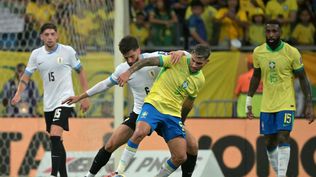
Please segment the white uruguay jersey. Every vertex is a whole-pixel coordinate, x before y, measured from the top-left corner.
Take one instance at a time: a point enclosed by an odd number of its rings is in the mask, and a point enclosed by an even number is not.
[[[41,77],[43,81],[44,93],[44,112],[52,111],[56,108],[61,106],[66,107],[73,107],[75,105],[61,104],[63,100],[64,100],[70,96],[74,96],[74,93],[72,79],[72,68],[76,69],[80,69],[81,66],[80,61],[76,54],[75,50],[71,47],[66,45],[58,44],[57,43],[57,47],[53,51],[47,52],[44,46],[41,47],[32,51],[31,55],[29,59],[28,64],[26,68],[25,73],[30,76],[37,70],[40,72]]]
[[[133,73],[127,83],[131,90],[134,98],[134,104],[133,111],[137,114],[139,114],[144,103],[145,98],[149,92],[157,75],[159,74],[160,68],[157,66],[146,66],[148,67],[144,67],[137,71]],[[126,62],[119,64],[116,68],[114,72],[110,77],[111,81],[116,84],[118,83],[117,79],[123,72],[127,71],[130,67],[127,62]],[[160,55],[168,55],[168,53],[164,52],[154,52],[152,53],[145,53],[141,54],[141,59],[146,59],[150,57],[156,57]]]

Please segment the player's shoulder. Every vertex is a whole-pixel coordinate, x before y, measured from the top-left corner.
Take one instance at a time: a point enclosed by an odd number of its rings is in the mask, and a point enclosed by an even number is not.
[[[59,46],[61,50],[64,50],[70,52],[75,52],[74,48],[72,46],[58,43],[58,48]]]
[[[122,62],[124,63],[120,63],[120,64],[116,66],[115,71],[116,72],[120,72],[118,73],[128,70],[130,68],[129,64],[126,62]]]
[[[253,51],[253,53],[259,53],[265,51],[267,46],[266,47],[266,43],[264,43],[256,47],[255,48]]]
[[[284,44],[284,49],[288,51],[295,52],[295,53],[298,52],[299,53],[298,49],[295,47],[285,42],[283,42]]]
[[[154,51],[156,52],[147,53],[149,52],[143,53],[139,56],[141,56],[140,59],[144,59],[152,57],[156,57],[161,56],[169,55],[169,52],[159,51]]]

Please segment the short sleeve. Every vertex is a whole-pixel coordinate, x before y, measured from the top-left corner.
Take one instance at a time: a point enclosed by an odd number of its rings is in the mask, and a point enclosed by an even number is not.
[[[25,70],[25,74],[28,74],[26,75],[31,76],[37,68],[37,62],[36,64],[37,58],[37,53],[35,49],[31,54],[26,68]]]
[[[81,65],[80,63],[80,59],[78,55],[75,50],[71,47],[69,45],[69,58],[71,67],[75,69],[76,70],[80,69]]]

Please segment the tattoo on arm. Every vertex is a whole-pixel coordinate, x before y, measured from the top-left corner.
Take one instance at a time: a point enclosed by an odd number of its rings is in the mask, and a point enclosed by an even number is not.
[[[248,96],[251,96],[252,97],[255,93],[259,85],[261,77],[261,69],[259,68],[255,68],[254,71],[253,75],[251,79],[249,88],[248,92]]]
[[[160,61],[159,57],[151,57],[153,58],[144,59],[139,61],[132,65],[133,66],[129,68],[130,73],[133,73],[138,70],[146,66],[159,66],[160,62]]]

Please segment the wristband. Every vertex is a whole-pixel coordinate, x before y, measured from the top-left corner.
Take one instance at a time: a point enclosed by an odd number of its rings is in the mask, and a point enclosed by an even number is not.
[[[248,112],[248,106],[252,106],[252,97],[248,96],[246,98],[246,105],[245,108],[247,114]]]

